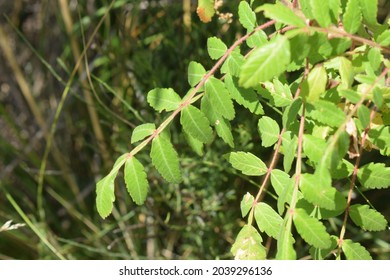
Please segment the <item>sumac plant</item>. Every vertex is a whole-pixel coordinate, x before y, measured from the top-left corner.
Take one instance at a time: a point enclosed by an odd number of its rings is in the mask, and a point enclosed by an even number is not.
[[[105,219],[112,211],[115,199],[114,182],[119,170],[124,166],[124,180],[129,194],[137,205],[143,204],[148,194],[148,178],[143,165],[137,158],[137,154],[145,151],[149,144],[151,162],[166,181],[178,184],[182,181],[180,156],[170,139],[170,125],[175,118],[180,119],[180,126],[189,146],[200,156],[205,144],[212,148],[211,142],[218,136],[226,143],[227,153],[223,155],[233,168],[252,179],[258,175],[259,187],[254,193],[248,192],[243,196],[240,207],[245,224],[238,234],[231,248],[232,257],[236,259],[297,259],[297,239],[313,259],[372,259],[370,252],[353,238],[357,228],[361,231],[388,231],[386,219],[364,195],[368,189],[383,193],[390,184],[390,168],[384,164],[390,154],[390,111],[389,67],[390,39],[389,21],[382,24],[377,22],[378,0],[312,0],[278,1],[274,4],[260,4],[254,0],[239,2],[237,19],[247,32],[229,47],[220,38],[212,37],[207,40],[207,50],[211,60],[216,60],[214,65],[208,72],[199,62],[191,61],[188,67],[189,92],[181,96],[171,88],[156,88],[149,91],[147,101],[152,108],[166,117],[160,124],[148,123],[141,124],[132,131],[131,142],[140,144],[117,159],[110,173],[97,183],[97,211]],[[235,150],[231,122],[237,118],[235,109],[241,105],[257,118],[259,131],[252,131],[259,145],[272,149],[271,160],[265,159],[248,151]],[[213,0],[199,0],[197,13],[204,23],[220,13]],[[276,254],[269,257],[263,237],[276,239]],[[363,196],[364,204],[353,203],[352,195]],[[267,195],[274,197],[274,205],[264,202]],[[337,216],[340,223],[330,227],[330,220]],[[380,156],[380,162],[375,162],[372,152]],[[270,115],[264,111],[279,113]],[[258,23],[258,18],[262,18],[263,23]],[[370,155],[370,160],[361,160]],[[354,233],[348,233],[352,226]]]

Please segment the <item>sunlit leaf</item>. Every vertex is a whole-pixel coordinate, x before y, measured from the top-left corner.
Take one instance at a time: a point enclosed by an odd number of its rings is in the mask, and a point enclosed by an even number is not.
[[[327,27],[331,24],[330,11],[329,1],[319,0],[310,0],[311,10],[312,8],[312,14],[321,27]]]
[[[256,16],[249,5],[246,1],[241,1],[238,8],[239,21],[243,26],[245,28],[249,31],[251,31],[255,28],[256,24]]]
[[[350,207],[349,215],[353,222],[357,225],[361,227],[365,230],[372,231],[381,231],[386,229],[387,222],[384,216],[376,210],[372,209],[367,205],[355,204]]]
[[[227,49],[226,45],[222,42],[222,40],[216,37],[209,37],[207,41],[207,46],[208,52],[211,58],[214,59],[218,59],[224,55],[227,50]]]
[[[290,62],[290,45],[288,39],[283,36],[279,36],[278,38],[257,48],[248,58],[241,68],[240,84],[245,88],[257,86],[261,82],[267,81],[284,72]]]
[[[212,139],[212,130],[208,121],[205,115],[197,108],[191,105],[189,105],[181,110],[181,115],[180,122],[187,134],[204,143],[209,143]]]
[[[369,163],[358,169],[358,178],[361,184],[365,187],[372,189],[388,188],[390,185],[390,167],[386,167],[385,164],[381,163]]]
[[[321,160],[324,154],[324,152],[327,146],[325,140],[311,135],[305,134],[304,133],[303,142],[303,148],[304,152],[306,155],[312,162],[317,163]]]
[[[152,135],[156,128],[154,123],[146,123],[138,126],[134,129],[131,138],[131,144],[140,141],[149,136]]]
[[[241,230],[238,235],[231,249],[231,252],[234,256],[236,260],[264,260],[266,257],[266,251],[265,247],[261,244],[262,240],[261,236],[253,226],[249,225],[245,225]]]
[[[163,111],[164,110],[168,111],[172,111],[178,108],[181,102],[181,98],[180,97],[173,89],[169,88],[157,88],[148,92],[147,96],[147,100],[150,106],[152,107],[159,112]]]
[[[147,176],[144,169],[143,165],[133,156],[127,158],[125,165],[124,172],[124,177],[126,185],[128,192],[135,203],[139,205],[143,204],[146,198],[148,190],[148,186]]]
[[[260,230],[266,232],[268,236],[271,236],[278,240],[279,237],[279,233],[283,223],[283,219],[272,209],[272,207],[265,203],[261,202],[257,204],[256,203],[254,216],[257,224]]]
[[[360,0],[360,3],[361,11],[363,15],[364,21],[371,26],[376,26],[377,24],[378,4],[378,0]]]
[[[259,120],[258,125],[258,129],[261,136],[262,142],[262,146],[267,147],[271,146],[276,143],[279,137],[280,132],[280,128],[275,120],[267,116],[264,116]]]
[[[298,232],[306,242],[315,247],[324,249],[329,247],[331,244],[331,240],[330,236],[327,232],[325,226],[318,220],[308,215],[305,210],[297,208],[295,211],[293,218],[295,226]]]
[[[263,5],[257,9],[255,11],[259,11],[263,10],[266,17],[276,20],[278,22],[298,27],[305,27],[306,25],[303,19],[296,15],[291,9],[279,2],[274,3],[276,4],[267,4]]]
[[[228,160],[232,165],[235,169],[240,170],[243,174],[251,176],[260,176],[266,173],[267,172],[267,168],[264,162],[260,159],[251,153],[247,152],[233,152],[229,154],[228,155]]]
[[[343,25],[346,32],[353,34],[358,31],[359,28],[361,24],[362,18],[361,12],[360,9],[360,0],[348,0],[348,3],[347,3],[345,12],[343,16]]]
[[[150,156],[153,164],[161,175],[169,182],[174,183],[180,183],[182,179],[180,168],[178,155],[170,141],[168,137],[160,134],[155,138],[153,139],[152,144]]]
[[[235,115],[234,107],[228,91],[225,87],[223,82],[213,77],[212,77],[205,83],[206,94],[210,101],[215,111],[220,114],[224,117],[229,120],[233,119]]]
[[[110,173],[97,182],[96,187],[96,204],[97,210],[100,216],[104,219],[112,212],[113,206],[113,202],[115,201],[114,186],[115,179],[117,175],[120,168],[125,164],[126,158],[128,155],[127,153],[120,156],[116,161]]]
[[[249,212],[253,205],[254,199],[254,198],[251,194],[247,192],[244,196],[242,200],[241,201],[240,205],[242,217],[245,217]]]
[[[314,119],[326,125],[339,128],[338,127],[343,123],[345,119],[345,115],[343,111],[333,103],[329,101],[322,100],[318,100],[315,104],[315,108],[317,109],[310,112],[310,116]]]
[[[361,244],[348,239],[344,239],[342,245],[342,249],[348,261],[349,260],[372,260],[372,258],[369,253]]]
[[[301,184],[300,188],[303,194],[305,199],[317,206],[330,210],[345,209],[346,205],[346,200],[343,195],[334,188],[330,186],[321,184],[316,176],[311,174],[302,174],[301,179]]]
[[[305,98],[307,102],[314,103],[316,102],[325,91],[327,83],[327,74],[325,69],[323,65],[318,65],[312,69],[309,73],[307,79],[306,78],[302,84],[301,92],[301,96]]]
[[[228,74],[225,77],[225,84],[232,98],[239,104],[243,106],[249,110],[251,112],[258,115],[264,114],[264,111],[262,106],[255,91],[251,88],[247,89],[239,87],[238,83],[238,79]]]
[[[194,61],[192,61],[189,63],[188,70],[188,81],[190,85],[192,87],[196,85],[201,81],[203,77],[206,73],[206,71],[204,67],[201,64]]]

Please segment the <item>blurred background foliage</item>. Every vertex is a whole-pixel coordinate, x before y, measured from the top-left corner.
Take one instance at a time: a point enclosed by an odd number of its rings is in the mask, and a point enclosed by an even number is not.
[[[230,147],[217,138],[213,143],[206,147],[202,156],[196,155],[189,147],[182,135],[177,120],[171,128],[173,142],[179,154],[185,180],[180,184],[167,184],[150,164],[149,147],[140,153],[139,159],[146,167],[151,188],[145,206],[137,206],[129,199],[121,175],[116,181],[117,200],[113,214],[104,221],[98,216],[95,206],[95,182],[108,173],[115,159],[121,154],[131,150],[130,137],[133,128],[145,122],[161,123],[166,115],[155,113],[146,102],[146,93],[154,87],[171,87],[183,97],[189,89],[187,78],[187,65],[192,60],[202,63],[207,70],[214,64],[207,56],[206,42],[208,37],[217,36],[229,45],[244,32],[236,20],[238,1],[226,1],[220,10],[235,15],[232,24],[216,18],[209,24],[202,24],[196,16],[196,0],[115,0],[110,10],[111,1],[76,0],[18,0],[12,1],[0,0],[0,156],[0,227],[10,219],[15,223],[25,223],[26,218],[44,235],[39,237],[29,224],[12,230],[0,230],[0,259],[57,259],[53,251],[68,259],[231,259],[230,248],[242,224],[239,203],[245,192],[255,193],[260,184],[236,173],[221,156],[230,151]],[[70,95],[66,98],[56,129],[53,148],[49,155],[45,173],[42,198],[45,215],[39,212],[37,206],[39,170],[47,142],[48,130],[53,121],[67,82],[89,38],[93,40],[70,88]],[[260,147],[257,132],[257,118],[236,106],[237,116],[232,125],[237,150],[252,151],[267,161],[272,150]],[[389,258],[389,237],[377,235],[365,238],[374,244],[369,247],[376,258]],[[106,11],[106,17],[95,35],[95,30]],[[266,242],[269,248],[274,256],[274,243]],[[44,243],[46,239],[55,249],[50,251]],[[267,115],[276,114],[269,108],[265,108]]]

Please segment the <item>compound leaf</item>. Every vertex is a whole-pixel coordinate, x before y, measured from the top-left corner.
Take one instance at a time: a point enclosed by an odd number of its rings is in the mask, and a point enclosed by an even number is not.
[[[261,82],[267,81],[284,72],[290,62],[290,44],[287,38],[283,36],[280,36],[273,41],[263,45],[253,51],[241,68],[241,74],[239,82],[245,88],[258,86],[257,85]]]
[[[266,251],[265,247],[261,244],[262,240],[261,236],[258,232],[253,226],[249,225],[245,225],[241,230],[238,235],[231,249],[231,252],[234,256],[236,260],[264,260],[266,257]]]
[[[266,173],[267,172],[267,168],[264,162],[260,159],[251,153],[247,152],[232,152],[228,154],[228,160],[232,165],[235,169],[240,170],[243,174],[251,176],[260,176]]]
[[[350,211],[349,214],[353,222],[365,230],[374,231],[380,231],[385,229],[387,225],[387,222],[383,215],[377,211],[373,209],[370,209],[369,205],[367,205],[355,204],[350,207]]]
[[[175,183],[180,183],[182,179],[180,168],[178,155],[168,137],[160,134],[152,140],[152,144],[150,156],[153,164],[159,172],[168,182]]]
[[[306,242],[313,246],[317,248],[321,248],[325,249],[331,246],[331,237],[327,232],[325,226],[318,220],[308,215],[305,210],[297,208],[295,209],[295,213],[293,218],[295,226],[298,232]]]
[[[142,205],[146,198],[148,190],[148,185],[147,176],[144,169],[143,165],[133,156],[127,158],[124,169],[124,178],[127,189],[129,194],[133,200],[137,205]]]

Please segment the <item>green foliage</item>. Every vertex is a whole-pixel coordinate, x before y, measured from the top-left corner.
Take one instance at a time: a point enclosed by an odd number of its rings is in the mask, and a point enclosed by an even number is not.
[[[241,216],[247,219],[232,245],[231,252],[236,259],[265,259],[266,255],[278,259],[295,259],[309,253],[316,259],[328,258],[335,249],[338,260],[343,252],[347,259],[371,259],[370,253],[360,244],[344,238],[347,230],[354,227],[348,220],[348,215],[354,224],[365,230],[381,232],[387,228],[386,218],[370,204],[351,204],[352,194],[356,187],[367,202],[364,192],[369,189],[376,191],[390,187],[390,168],[380,161],[359,165],[366,153],[378,151],[385,156],[389,156],[389,91],[385,81],[388,74],[388,34],[385,30],[389,26],[377,22],[377,1],[359,0],[338,1],[302,0],[297,7],[279,2],[253,7],[243,0],[238,6],[238,20],[247,33],[229,48],[222,39],[213,36],[207,39],[207,52],[212,60],[218,60],[209,73],[200,63],[190,61],[188,68],[188,83],[192,88],[183,99],[171,88],[157,88],[148,92],[147,99],[149,105],[159,113],[174,111],[157,127],[149,123],[135,127],[130,143],[144,140],[135,149],[137,154],[151,141],[151,163],[166,181],[178,184],[189,179],[184,176],[189,168],[170,142],[179,138],[177,131],[182,131],[190,147],[199,155],[204,156],[203,148],[212,149],[220,145],[212,129],[231,149],[227,152],[218,152],[234,169],[223,168],[243,180],[260,187],[257,195],[247,192],[240,202]],[[125,165],[125,181],[130,194],[136,204],[143,204],[148,190],[147,176],[141,163],[131,154]],[[122,159],[109,174],[97,183],[97,200],[99,214],[104,218],[111,212],[114,199],[114,181],[120,167],[126,161]],[[203,22],[209,22],[215,12],[209,1],[198,1],[198,15]],[[261,233],[277,240],[276,251],[266,254]],[[246,40],[250,49],[246,54],[237,46]],[[274,20],[261,26],[256,20],[261,16]],[[170,124],[179,113],[181,130]],[[264,33],[263,29],[272,25],[281,32]],[[247,176],[264,176],[260,185]],[[333,227],[335,219],[342,225],[340,229]],[[265,191],[269,182],[273,189]],[[268,155],[271,160],[262,160]],[[345,27],[339,27],[340,20]],[[306,242],[310,247],[302,246]],[[200,106],[195,104],[200,99]],[[253,226],[255,220],[258,228]]]

